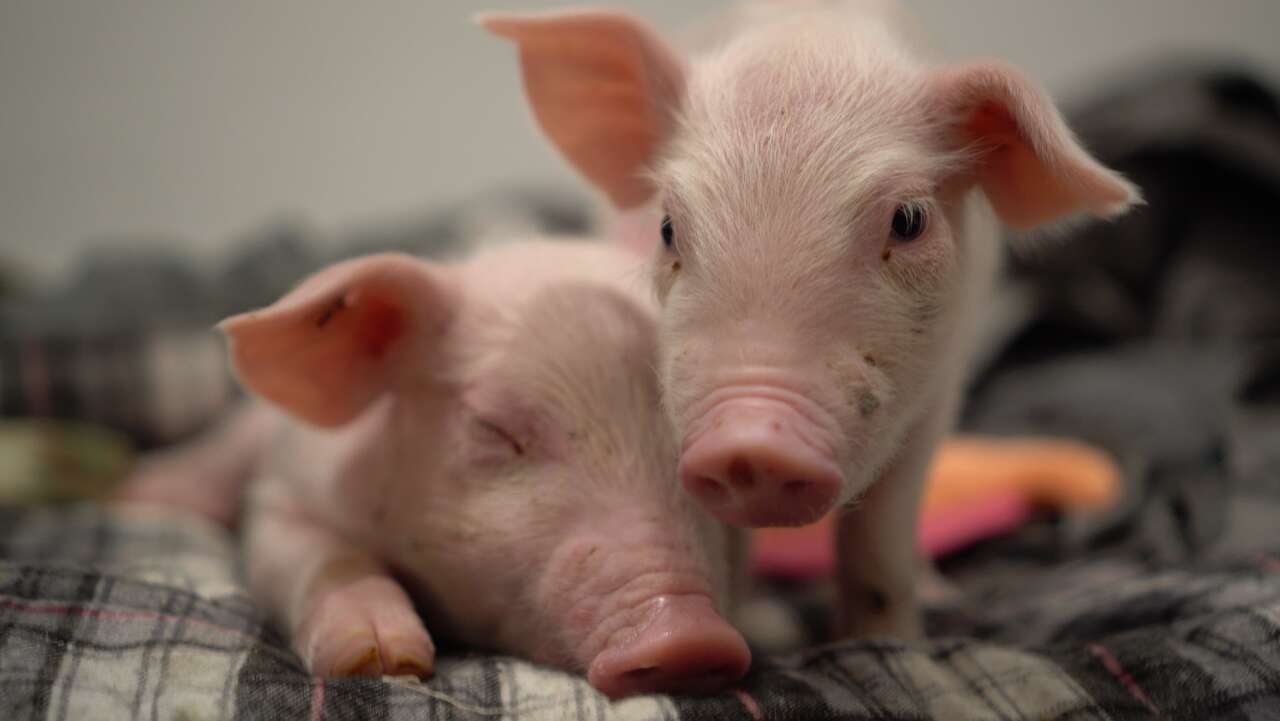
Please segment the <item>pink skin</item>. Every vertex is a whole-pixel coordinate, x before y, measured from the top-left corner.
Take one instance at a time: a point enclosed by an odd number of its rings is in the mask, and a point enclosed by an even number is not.
[[[248,388],[276,407],[279,432],[256,467],[245,524],[248,575],[252,590],[291,633],[294,647],[314,673],[329,675],[431,675],[436,654],[430,630],[474,647],[494,649],[580,673],[605,694],[717,691],[746,673],[751,657],[739,633],[724,620],[741,551],[738,535],[684,499],[673,472],[678,451],[660,407],[656,375],[656,310],[644,289],[642,259],[616,248],[584,243],[528,242],[492,250],[450,267],[393,254],[344,262],[315,275],[273,306],[223,322],[237,375]]]
[[[902,15],[891,2],[753,2],[726,16],[697,52],[683,55],[640,20],[613,11],[577,10],[524,16],[484,15],[481,24],[518,45],[525,86],[536,120],[568,160],[622,211],[615,230],[623,245],[641,248],[648,228],[652,281],[661,302],[659,365],[664,403],[681,444],[680,481],[709,511],[728,523],[752,526],[803,524],[845,506],[838,528],[844,632],[918,635],[913,562],[918,503],[928,460],[954,418],[974,327],[998,267],[998,220],[1021,230],[1082,216],[1113,217],[1139,201],[1136,190],[1081,149],[1045,93],[1016,70],[991,62],[950,67],[930,65],[919,58]]]
[[[774,387],[742,386],[711,394],[708,410],[698,414],[686,433],[679,470],[683,485],[717,517],[731,524],[746,526],[803,524],[830,506],[841,487],[840,468],[833,462],[834,452],[830,436],[823,437],[817,424],[795,406],[804,407],[803,398],[793,398]]]
[[[224,526],[233,527],[238,521],[244,485],[252,471],[254,461],[261,453],[263,439],[269,437],[276,424],[275,414],[258,404],[244,403],[234,409],[211,430],[188,442],[142,458],[114,494],[116,501],[168,506],[181,509],[209,519]]]

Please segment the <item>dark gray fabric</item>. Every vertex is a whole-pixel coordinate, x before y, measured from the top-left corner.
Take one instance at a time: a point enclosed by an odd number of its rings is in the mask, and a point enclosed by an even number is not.
[[[1066,240],[1035,243],[1012,259],[1013,282],[1033,300],[1032,311],[1008,331],[1001,348],[975,383],[963,425],[971,431],[994,433],[1052,433],[1084,438],[1112,451],[1125,465],[1132,487],[1129,506],[1112,515],[1111,522],[1087,528],[1063,526],[1044,551],[1059,560],[1066,542],[1075,550],[1119,544],[1152,560],[1178,560],[1246,548],[1270,536],[1277,524],[1242,498],[1268,497],[1280,483],[1280,110],[1275,95],[1242,70],[1217,67],[1187,67],[1150,73],[1080,109],[1072,119],[1083,140],[1104,162],[1126,174],[1143,189],[1148,205],[1115,223],[1090,225]]]

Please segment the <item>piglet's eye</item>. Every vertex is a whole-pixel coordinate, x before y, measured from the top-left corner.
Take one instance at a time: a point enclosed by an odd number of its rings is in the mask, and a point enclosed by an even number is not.
[[[487,441],[499,446],[503,446],[512,453],[522,457],[525,453],[525,447],[514,435],[496,423],[482,418],[475,418],[475,426],[480,435]]]
[[[925,208],[917,203],[906,203],[896,206],[891,225],[891,234],[894,239],[903,242],[915,240],[923,234],[927,226],[927,214]]]
[[[675,232],[670,215],[664,215],[661,222],[661,234],[664,246],[669,250],[674,250]]]

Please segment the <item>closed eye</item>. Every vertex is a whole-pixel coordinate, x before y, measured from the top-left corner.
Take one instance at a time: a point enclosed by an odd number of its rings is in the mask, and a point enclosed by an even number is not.
[[[491,439],[497,441],[507,444],[516,455],[521,456],[525,455],[525,449],[522,443],[512,434],[499,425],[491,421],[481,418],[475,418],[475,424],[480,431]]]

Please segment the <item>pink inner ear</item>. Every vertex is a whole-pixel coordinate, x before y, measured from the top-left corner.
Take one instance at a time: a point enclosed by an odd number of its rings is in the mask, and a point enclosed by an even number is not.
[[[642,174],[671,130],[671,111],[683,92],[684,73],[680,60],[645,24],[624,14],[610,11],[583,10],[524,16],[483,14],[479,20],[488,30],[518,43],[526,94],[539,125],[572,165],[622,209],[639,205],[653,195],[653,189]]]
[[[1038,158],[1021,136],[1018,126],[1006,108],[994,102],[983,102],[974,112],[967,125],[968,132],[982,145],[990,148],[982,158],[983,188],[1006,224],[1019,229],[1028,229],[1040,224],[1047,218],[1057,218],[1076,212],[1081,204],[1076,194],[1058,179],[1045,172],[1044,162]]]
[[[546,51],[531,43],[521,51],[526,89],[539,123],[571,162],[594,184],[606,192],[615,205],[624,208],[643,203],[653,192],[636,173],[648,161],[659,141],[661,124],[646,92],[647,84],[634,64],[628,63],[625,55],[596,54],[595,67],[571,68],[568,63],[543,60]],[[592,50],[584,47],[584,55]]]
[[[278,405],[299,418],[316,425],[330,427],[345,424],[398,382],[407,358],[436,339],[450,310],[441,283],[422,262],[405,256],[385,255],[341,263],[316,275],[276,304],[264,309],[231,318],[220,324],[230,341],[233,366],[242,382],[254,393]]]
[[[357,351],[376,361],[383,359],[403,336],[405,331],[405,311],[383,298],[371,297],[363,301],[363,310],[356,326],[358,345]]]
[[[1078,143],[1047,95],[1018,71],[997,63],[983,63],[941,72],[936,85],[945,112],[958,120],[959,140],[979,152],[978,178],[994,209],[1005,223],[1019,229],[1028,229],[1082,212],[1105,218],[1118,215],[1140,200],[1136,189],[1117,174],[1099,164]]]

